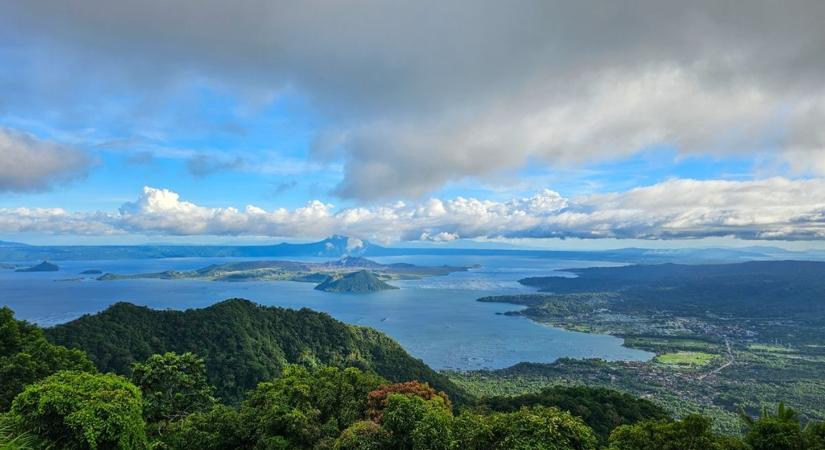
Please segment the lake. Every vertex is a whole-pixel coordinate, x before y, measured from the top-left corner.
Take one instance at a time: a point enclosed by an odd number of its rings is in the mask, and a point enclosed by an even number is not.
[[[477,297],[532,292],[517,282],[522,277],[548,275],[573,276],[553,270],[568,268],[615,265],[611,263],[508,256],[412,256],[371,259],[381,262],[407,262],[422,265],[480,265],[478,269],[420,280],[392,282],[401,289],[361,295],[315,291],[311,283],[285,282],[225,282],[186,280],[135,280],[99,281],[92,279],[98,275],[79,275],[83,270],[92,269],[121,274],[157,272],[167,270],[191,270],[214,264],[249,259],[235,258],[184,258],[94,261],[60,261],[60,272],[21,273],[0,269],[0,303],[14,310],[17,318],[48,326],[65,322],[84,314],[97,312],[118,301],[125,301],[158,309],[200,308],[228,298],[246,298],[261,304],[293,308],[306,307],[327,313],[344,322],[376,328],[394,338],[409,352],[434,368],[463,370],[504,368],[520,362],[551,362],[561,357],[584,358],[602,358],[608,360],[646,360],[654,357],[651,353],[623,347],[621,339],[611,336],[573,332],[538,324],[526,318],[499,314],[521,308],[516,305],[476,302]]]

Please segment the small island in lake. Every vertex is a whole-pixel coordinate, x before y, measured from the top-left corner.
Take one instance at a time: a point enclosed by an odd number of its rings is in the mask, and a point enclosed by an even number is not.
[[[317,263],[313,262],[287,261],[282,260],[234,262],[208,266],[192,271],[168,271],[152,273],[130,274],[122,274],[106,273],[96,279],[103,281],[134,279],[200,279],[216,281],[295,281],[321,283],[329,277],[365,270],[379,275],[382,279],[418,279],[429,276],[446,275],[455,272],[467,271],[470,267],[436,266],[420,266],[405,263],[383,264],[361,257],[345,257],[338,260]]]
[[[375,273],[365,270],[358,271],[342,275],[330,276],[326,280],[315,287],[315,289],[327,292],[366,293],[397,289],[399,288],[389,284],[380,279]]]
[[[99,275],[103,273],[102,270],[98,269],[88,269],[90,270],[85,270],[79,273],[82,275]]]
[[[44,261],[37,265],[28,268],[18,269],[17,268],[16,272],[50,272],[59,271],[59,267],[57,265]]]

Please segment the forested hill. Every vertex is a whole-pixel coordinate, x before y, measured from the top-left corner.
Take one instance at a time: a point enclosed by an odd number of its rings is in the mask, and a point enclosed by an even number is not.
[[[330,277],[314,288],[326,292],[338,292],[363,293],[376,292],[386,290],[398,289],[397,287],[389,284],[380,279],[376,274],[366,270],[359,271],[339,276]]]
[[[144,360],[154,354],[168,352],[192,352],[205,358],[209,381],[216,386],[218,395],[231,403],[241,399],[244,393],[261,382],[275,378],[286,364],[352,366],[371,370],[393,382],[420,380],[448,393],[451,398],[460,402],[467,398],[465,393],[421,361],[412,357],[397,343],[385,335],[372,329],[347,325],[326,314],[306,309],[297,310],[260,306],[244,299],[230,299],[206,308],[181,311],[161,311],[126,303],[119,303],[98,314],[84,316],[71,322],[46,330],[47,337],[54,343],[84,350],[101,370],[129,374],[132,363]]]

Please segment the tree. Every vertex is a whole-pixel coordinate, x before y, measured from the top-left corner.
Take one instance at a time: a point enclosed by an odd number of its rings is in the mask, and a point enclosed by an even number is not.
[[[610,450],[715,450],[739,448],[739,442],[718,436],[711,431],[711,420],[700,415],[690,415],[679,421],[666,420],[646,421],[631,425],[620,426],[614,430],[610,437]]]
[[[807,449],[825,450],[825,422],[809,423],[803,431],[803,437],[805,441],[805,445]]]
[[[805,437],[801,426],[799,414],[791,408],[787,407],[783,403],[779,403],[775,412],[771,412],[767,407],[763,407],[759,417],[755,419],[741,411],[740,416],[747,429],[745,440],[753,450],[801,450],[806,448]]]
[[[334,450],[381,450],[390,449],[390,433],[374,422],[369,420],[358,421],[343,431],[334,444]]]
[[[293,448],[310,448],[320,446],[331,447],[344,429],[367,416],[367,394],[386,382],[379,376],[353,368],[343,369],[325,366],[312,370],[292,365],[285,368],[282,376],[271,382],[262,383],[250,393],[240,410],[241,420],[258,449],[282,446]]]
[[[449,398],[446,393],[437,391],[431,387],[426,383],[422,383],[418,381],[410,381],[383,386],[369,393],[368,400],[370,419],[380,423],[382,414],[388,403],[389,396],[393,394],[399,394],[407,396],[416,396],[428,401],[436,401],[441,403],[446,409],[451,410],[452,406]]]
[[[42,379],[60,370],[70,370],[94,372],[95,367],[85,354],[78,350],[70,350],[64,347],[51,344],[45,338],[41,329],[27,322],[15,320],[12,311],[3,306],[0,310],[0,381],[0,411],[7,410],[15,396],[24,390],[25,386]]]
[[[589,450],[596,448],[597,439],[593,431],[578,418],[565,411],[552,407],[525,408],[513,413],[495,413],[488,416],[489,426],[492,433],[492,440],[486,448],[497,450]]]
[[[465,450],[487,450],[492,449],[496,438],[494,435],[493,425],[486,415],[479,414],[471,411],[465,411],[456,418],[453,429],[456,447]]]
[[[161,355],[157,354],[152,356],[143,363],[135,363],[132,368],[132,382],[141,389],[144,401],[144,415],[148,423],[158,424],[158,428],[161,432],[169,422],[179,419],[194,412],[207,410],[215,403],[214,388],[207,382],[204,360],[192,353],[177,354],[169,352]]]
[[[453,416],[451,411],[441,397],[436,396],[428,400],[419,396],[393,393],[388,396],[381,420],[381,426],[390,433],[390,448],[400,450],[446,450],[452,446],[452,428]]]
[[[652,402],[609,389],[580,386],[573,387],[563,386],[553,386],[536,393],[530,393],[512,397],[494,397],[482,399],[478,405],[500,412],[514,412],[525,406],[553,406],[579,417],[595,431],[601,446],[606,446],[610,434],[617,426],[634,423],[644,420],[652,420],[670,418],[665,410]]]
[[[159,438],[167,449],[182,450],[188,449],[213,450],[251,448],[252,444],[247,440],[238,411],[234,408],[223,405],[215,405],[211,410],[191,413],[182,419],[171,423],[163,434]]]
[[[55,448],[70,449],[118,449],[131,450],[144,448],[146,444],[145,427],[142,415],[142,399],[139,389],[124,378],[113,374],[93,374],[82,372],[62,371],[28,387],[12,401],[11,417],[19,430],[30,433],[50,443]]]

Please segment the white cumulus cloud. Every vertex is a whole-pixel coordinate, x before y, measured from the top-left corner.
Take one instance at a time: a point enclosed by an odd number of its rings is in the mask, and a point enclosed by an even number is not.
[[[676,179],[627,191],[568,199],[551,190],[543,190],[532,196],[503,202],[473,198],[431,199],[415,204],[401,202],[373,207],[336,208],[329,204],[314,200],[297,209],[280,208],[269,211],[250,205],[242,209],[205,207],[181,199],[178,193],[146,186],[136,201],[124,204],[118,212],[81,213],[55,209],[0,209],[0,233],[31,232],[69,234],[239,235],[315,238],[336,234],[351,236],[348,246],[359,247],[365,239],[381,241],[417,240],[448,241],[463,238],[580,238],[689,239],[726,236],[745,239],[784,240],[825,240],[825,179],[794,180],[777,177],[763,180],[743,181]]]

